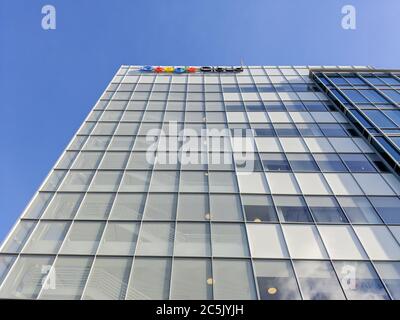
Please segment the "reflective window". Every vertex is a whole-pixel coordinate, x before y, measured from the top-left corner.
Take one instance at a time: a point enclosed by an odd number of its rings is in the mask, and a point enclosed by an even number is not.
[[[333,268],[329,261],[294,261],[294,268],[298,279],[302,294],[304,299],[309,300],[341,300],[346,299],[344,295]]]
[[[210,213],[208,201],[208,194],[180,194],[178,202],[178,209],[177,220],[195,220],[202,221],[210,219]]]
[[[313,221],[310,214],[306,204],[302,197],[294,196],[275,196],[274,200],[277,210],[279,218],[282,222],[305,222],[305,223]]]
[[[337,154],[314,154],[314,157],[318,165],[323,172],[344,172],[348,171],[347,169]]]
[[[371,204],[366,197],[337,197],[338,201],[349,219],[351,223],[360,224],[378,224],[382,223],[381,219],[380,219],[375,210]]]
[[[350,172],[373,172],[377,171],[375,169],[365,156],[361,154],[342,154],[340,156],[348,168]]]
[[[244,209],[247,221],[258,222],[278,222],[276,211],[273,204],[271,196],[263,195],[242,195],[242,202]]]
[[[400,262],[374,262],[374,265],[380,277],[383,281],[392,298],[398,300],[400,299]]]
[[[399,215],[400,202],[399,198],[395,197],[371,197],[369,198],[375,208],[386,224],[399,224],[400,222],[400,213]]]
[[[346,284],[341,286],[345,292],[347,299],[352,300],[385,300],[389,299],[381,281],[372,266],[370,262],[352,261],[334,261],[334,267],[341,283]],[[354,281],[348,280],[349,275],[354,277]]]
[[[288,162],[285,156],[285,154],[281,153],[264,153],[262,154],[261,155],[261,160],[265,170],[270,171],[290,171],[290,167]]]
[[[319,171],[318,167],[312,157],[311,154],[287,154],[288,159],[293,171],[308,171],[312,172],[315,171]]]
[[[334,197],[306,197],[306,201],[311,211],[315,221],[318,223],[334,223],[338,224],[343,223],[348,223],[347,219],[344,214]]]
[[[258,285],[259,295],[261,300],[300,300],[301,298],[292,267],[288,261],[272,260],[255,260],[254,265],[255,272]]]

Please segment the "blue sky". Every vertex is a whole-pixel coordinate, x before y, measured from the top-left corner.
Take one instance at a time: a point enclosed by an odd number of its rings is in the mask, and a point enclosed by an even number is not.
[[[4,238],[95,102],[121,64],[180,65],[224,65],[239,64],[242,58],[247,65],[367,65],[395,68],[400,68],[399,18],[400,0],[331,0],[327,1],[315,0],[149,0],[143,1],[121,0],[65,0],[61,1],[11,0],[0,0],[0,73],[1,111],[0,202],[0,241]],[[44,31],[41,27],[41,8],[47,4],[54,5],[57,11],[57,30]],[[357,15],[357,30],[345,30],[341,28],[341,7],[347,4],[355,5]]]

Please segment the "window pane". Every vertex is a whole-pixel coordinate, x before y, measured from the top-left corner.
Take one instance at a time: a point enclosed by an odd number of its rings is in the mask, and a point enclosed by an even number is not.
[[[389,298],[378,276],[369,262],[353,261],[334,261],[334,267],[339,278],[348,300],[387,300]],[[348,278],[350,275],[354,277],[354,281],[349,282]]]
[[[37,195],[25,212],[23,216],[25,218],[37,219],[41,216],[44,210],[51,199],[53,194],[51,193],[40,192]]]
[[[338,200],[342,208],[345,212],[351,223],[360,224],[381,224],[382,222],[374,209],[371,204],[366,197],[338,197]]]
[[[99,300],[119,300],[124,299],[128,283],[131,266],[132,258],[121,258],[113,257],[113,258],[98,257],[95,261],[82,299]]]
[[[190,220],[194,221],[195,220],[202,221],[210,219],[210,213],[208,201],[208,194],[180,194],[178,202],[178,220]]]
[[[128,152],[106,152],[100,166],[100,169],[116,169],[123,170],[125,167],[128,157],[130,153]]]
[[[23,256],[18,259],[1,288],[0,293],[0,298],[15,299],[35,299],[38,295],[43,285],[42,286],[44,280],[48,274],[47,272],[43,272],[43,270],[49,270],[53,261],[53,257],[42,256],[38,257],[32,256]]]
[[[219,192],[224,193],[237,192],[237,184],[236,179],[234,174],[230,172],[210,172],[208,177],[209,177],[210,192]]]
[[[70,223],[68,222],[59,222],[41,221],[36,228],[29,240],[23,251],[25,253],[37,253],[46,254],[57,253],[68,230]]]
[[[211,219],[214,221],[242,221],[243,217],[240,200],[237,195],[230,195],[210,194]]]
[[[0,285],[15,261],[16,260],[16,256],[8,255],[0,255]]]
[[[306,201],[311,211],[314,218],[317,223],[346,223],[348,222],[341,209],[333,197],[305,197]]]
[[[60,188],[60,191],[86,191],[93,176],[94,171],[70,171],[67,175]]]
[[[374,172],[376,171],[372,165],[363,154],[342,154],[340,156],[348,168],[350,172]]]
[[[150,193],[147,198],[143,220],[174,220],[176,215],[177,195],[175,194],[158,194]]]
[[[211,254],[210,231],[210,227],[208,223],[189,223],[182,222],[177,223],[176,230],[175,241],[174,256],[210,256]]]
[[[313,221],[303,198],[296,196],[275,196],[274,200],[277,210],[279,218],[282,222],[305,222],[305,223]]]
[[[258,222],[277,222],[278,220],[271,196],[263,195],[264,196],[254,195],[242,195],[242,201],[247,221]]]
[[[174,234],[174,223],[154,222],[143,222],[140,231],[136,254],[139,255],[159,255],[166,256],[172,254]]]
[[[344,172],[348,171],[338,155],[334,154],[314,154],[314,157],[318,165],[323,172]]]
[[[107,219],[108,215],[113,203],[114,198],[114,194],[103,193],[99,194],[93,193],[88,193],[84,199],[79,210],[77,215],[75,219],[94,220],[100,220]]]
[[[386,224],[399,224],[400,222],[399,207],[400,209],[400,202],[399,198],[395,197],[369,197],[370,200]]]
[[[135,248],[139,230],[139,223],[129,222],[109,222],[106,227],[101,242],[98,252],[98,254],[105,255],[133,255]]]
[[[180,192],[207,192],[208,190],[208,184],[207,173],[202,171],[182,171],[180,175]]]
[[[96,174],[90,187],[90,191],[97,191],[114,192],[118,190],[118,189],[122,174],[122,171],[98,171]]]
[[[282,226],[285,237],[290,255],[291,258],[296,259],[324,259],[328,258],[325,250],[317,230],[315,226],[311,225],[284,225]]]
[[[148,188],[150,180],[151,171],[126,171],[123,176],[120,188],[120,191],[125,192],[146,192]]]
[[[72,169],[96,169],[103,155],[103,152],[80,152],[78,156],[72,167]]]
[[[259,224],[248,223],[246,226],[248,234],[251,253],[252,257],[257,258],[288,258],[289,256],[285,245],[285,241],[280,226],[275,224]]]
[[[144,207],[146,197],[145,194],[139,193],[125,194],[127,193],[122,193],[117,195],[109,217],[110,220],[138,220],[142,218]]]
[[[212,286],[213,282],[211,272],[211,261],[208,259],[181,259],[174,259],[172,272],[171,287],[171,295],[170,299],[184,299],[182,300],[199,299],[203,300],[212,299]]]
[[[287,157],[291,166],[293,171],[299,171],[312,172],[319,171],[319,170],[316,164],[311,155],[312,154],[287,154]]]
[[[299,300],[301,299],[298,287],[297,286],[294,274],[290,262],[285,261],[273,260],[269,261],[257,260],[254,263],[255,272],[258,285],[260,298],[263,300]]]
[[[249,253],[245,231],[243,224],[227,223],[214,223],[211,225],[212,239],[212,248],[214,256],[231,257],[247,257]]]
[[[276,153],[265,153],[261,154],[261,159],[265,170],[270,171],[289,171],[291,170],[288,162],[284,154]]]
[[[238,180],[241,194],[242,193],[249,193],[262,194],[269,193],[268,185],[267,184],[264,173],[255,172],[249,173],[251,172],[244,172],[246,173],[242,173],[238,174]]]
[[[250,261],[246,260],[238,260],[226,259],[222,260],[218,259],[214,259],[213,262],[214,286],[214,299],[218,300],[221,299],[233,299],[240,300],[257,299],[256,291],[255,287],[253,274]]]
[[[98,222],[74,222],[71,227],[60,251],[62,255],[63,254],[95,254],[97,248],[104,228],[104,223]]]
[[[386,226],[353,226],[356,233],[367,253],[370,259],[377,260],[400,260],[400,247],[389,231]]]
[[[331,263],[327,261],[294,261],[294,268],[296,272],[304,299],[309,300],[341,300],[345,299],[344,295]]]
[[[377,270],[378,274],[385,284],[392,298],[398,300],[400,299],[400,262],[374,262],[374,265]]]
[[[352,229],[348,226],[323,226],[319,225],[318,227],[319,231],[329,255],[333,259],[366,259],[366,256],[362,247]]]
[[[41,299],[62,300],[75,300],[80,299],[93,262],[93,257],[73,257],[59,256],[55,262],[54,269],[56,275],[55,280],[55,287],[47,290],[43,290],[39,298]]]
[[[134,260],[131,278],[126,298],[130,300],[150,300],[169,299],[169,287],[171,271],[171,260],[163,258],[148,258],[136,257]]]
[[[154,171],[151,179],[151,183],[149,191],[152,192],[176,192],[178,189],[178,172],[174,171]]]
[[[80,204],[84,194],[82,193],[57,193],[52,201],[44,213],[43,218],[48,219],[71,219],[74,217],[77,210]]]
[[[9,252],[11,253],[16,252],[14,253],[20,252],[36,224],[36,222],[28,221],[19,221],[18,225],[16,227],[10,236],[9,236],[7,241],[2,248],[2,252]]]

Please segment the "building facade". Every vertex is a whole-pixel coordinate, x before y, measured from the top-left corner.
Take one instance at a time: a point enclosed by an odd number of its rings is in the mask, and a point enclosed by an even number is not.
[[[262,66],[240,67],[158,67],[122,66],[118,71],[33,198],[0,248],[0,298],[47,299],[400,299],[400,184],[398,176],[399,116],[400,73],[363,67],[282,67]]]

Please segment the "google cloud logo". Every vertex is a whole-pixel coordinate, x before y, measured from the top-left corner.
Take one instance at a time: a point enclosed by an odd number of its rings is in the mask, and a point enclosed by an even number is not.
[[[174,66],[151,66],[147,65],[140,68],[140,72],[169,73],[175,73],[179,74],[186,73],[193,73],[200,72],[207,73],[211,72],[216,73],[235,73],[243,71],[243,67],[213,67],[209,66],[197,67],[187,66],[183,67],[179,66],[180,67]]]

